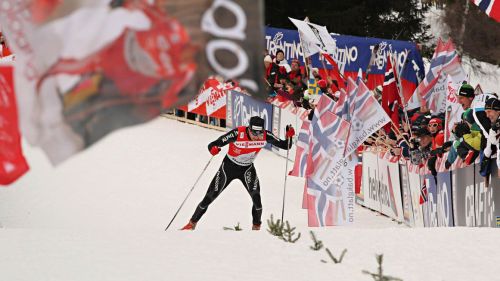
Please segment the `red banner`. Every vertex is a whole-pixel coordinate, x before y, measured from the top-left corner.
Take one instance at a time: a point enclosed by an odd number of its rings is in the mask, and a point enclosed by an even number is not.
[[[222,83],[214,78],[208,78],[204,83],[202,87],[200,88],[198,96],[196,98],[189,102],[187,106],[182,106],[178,108],[193,113],[217,118],[222,119],[226,119],[226,97],[227,91],[232,90],[241,91],[241,88],[235,86],[230,83]]]
[[[13,77],[13,67],[10,65],[0,65],[0,185],[8,185],[16,180],[29,170],[29,167],[22,153],[21,138],[18,126],[18,121],[16,101],[14,92]]]

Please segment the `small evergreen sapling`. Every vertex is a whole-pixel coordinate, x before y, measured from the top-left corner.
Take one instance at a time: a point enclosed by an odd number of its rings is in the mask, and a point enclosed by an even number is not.
[[[377,263],[379,264],[378,271],[377,273],[372,273],[366,270],[363,270],[362,273],[366,274],[371,275],[374,280],[375,281],[403,281],[402,279],[390,276],[384,276],[383,271],[382,265],[383,261],[383,254],[379,254],[381,255],[376,255]]]
[[[240,224],[238,221],[238,224],[236,226],[232,227],[223,227],[224,230],[241,231],[242,231],[242,227],[241,229]]]
[[[296,238],[294,238],[295,234],[295,231],[296,227],[291,227],[288,221],[286,221],[286,228],[284,228],[283,233],[284,234],[280,237],[279,238],[286,242],[293,243],[294,243],[300,239],[301,235],[299,232]]]
[[[323,243],[322,241],[317,239],[313,231],[310,231],[311,236],[314,243],[314,245],[309,247],[313,250],[316,251],[317,251],[323,248]]]
[[[274,221],[272,213],[270,219],[267,220],[268,226],[268,232],[274,236],[280,237],[283,236],[284,226],[284,225],[279,218],[275,223]]]
[[[286,242],[294,243],[299,239],[300,239],[301,234],[299,233],[298,232],[298,236],[294,238],[295,232],[296,227],[291,227],[289,222],[287,220],[286,223],[286,229],[285,227],[285,223],[284,223],[279,219],[275,222],[272,214],[270,218],[270,219],[267,220],[268,226],[268,232],[272,235],[277,237],[282,240]]]

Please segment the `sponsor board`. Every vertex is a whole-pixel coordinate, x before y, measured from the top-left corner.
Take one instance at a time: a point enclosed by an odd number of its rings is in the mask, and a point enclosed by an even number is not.
[[[420,186],[420,176],[415,173],[410,174],[408,168],[405,163],[400,163],[400,178],[402,197],[404,222],[410,226],[423,226],[421,208],[418,200],[419,198],[419,193],[413,192],[413,190],[420,191],[419,184]],[[422,225],[419,225],[419,221],[421,221]],[[414,197],[418,199],[414,200]]]
[[[411,193],[412,207],[414,223],[414,226],[419,227],[424,227],[423,209],[420,203],[420,199],[421,189],[423,182],[420,175],[418,171],[413,171],[409,170],[408,173],[409,186]]]
[[[499,188],[500,181],[498,181],[498,177],[496,176],[497,170],[496,168],[492,169],[494,171],[492,177],[489,187],[485,187],[485,178],[479,174],[479,164],[474,165],[475,175],[475,189],[474,191],[475,195],[473,199],[475,199],[475,226],[488,227],[497,227],[497,220],[496,218],[500,216],[500,208],[496,205],[500,204],[500,192]],[[469,193],[465,194],[470,197]]]
[[[475,226],[475,195],[474,170],[474,166],[468,166],[463,168],[457,169],[452,171],[453,192],[454,210],[454,220],[456,226]]]
[[[300,119],[294,114],[288,110],[284,110],[276,106],[273,106],[273,134],[281,139],[285,139],[285,131],[286,125],[290,124],[295,128],[296,135],[293,139],[293,143],[296,144],[299,132],[302,125],[302,120]],[[288,151],[288,160],[294,161],[295,157],[296,150],[293,146],[292,149]],[[273,147],[273,151],[282,156],[286,158],[287,151]]]
[[[403,213],[399,172],[399,167],[398,162],[394,163],[382,158],[377,157],[377,155],[369,152],[363,152],[363,189],[365,206],[400,221],[404,221]]]
[[[428,201],[423,204],[424,216],[424,223],[426,227],[430,227],[445,226],[443,227],[453,226],[453,218],[452,197],[451,178],[449,172],[441,172],[443,173],[438,173],[436,177],[430,175],[426,175],[425,178],[428,189]]]

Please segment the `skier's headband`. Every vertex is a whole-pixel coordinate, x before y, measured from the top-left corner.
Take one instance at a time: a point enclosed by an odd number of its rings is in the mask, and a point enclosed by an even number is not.
[[[252,125],[250,128],[251,130],[255,132],[259,131],[263,131],[263,127],[261,126]]]

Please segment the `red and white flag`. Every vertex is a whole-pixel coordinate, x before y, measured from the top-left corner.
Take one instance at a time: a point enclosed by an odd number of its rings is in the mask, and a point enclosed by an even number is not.
[[[9,185],[20,177],[30,169],[22,153],[21,136],[18,125],[17,109],[13,79],[13,69],[12,65],[1,64],[0,67],[0,148],[0,185]]]
[[[399,109],[402,104],[401,98],[400,97],[394,69],[392,65],[391,58],[389,54],[388,57],[386,69],[382,91],[382,100],[381,105],[384,110],[390,117],[393,123],[397,126],[399,126]],[[391,130],[391,126],[388,123],[384,128],[388,134]]]
[[[481,11],[485,12],[488,16],[492,18],[498,22],[500,22],[500,1],[498,0],[471,0],[473,3],[479,7]]]
[[[431,91],[438,81],[442,71],[451,76],[454,81],[459,82],[466,80],[466,75],[461,65],[460,59],[454,45],[450,39],[447,43],[443,43],[440,38],[431,61],[429,70],[424,78],[415,91],[415,92],[419,94],[425,103],[427,108],[430,108],[432,102],[433,92]]]

